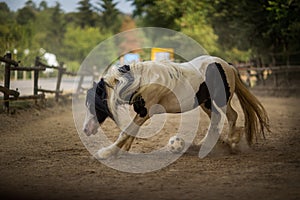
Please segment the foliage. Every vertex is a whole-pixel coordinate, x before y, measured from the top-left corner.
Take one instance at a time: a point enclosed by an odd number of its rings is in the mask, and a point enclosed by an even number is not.
[[[171,28],[182,32],[194,39],[206,49],[210,54],[223,57],[225,59],[234,57],[238,57],[231,55],[238,51],[226,50],[222,49],[218,41],[219,36],[216,34],[211,22],[211,14],[213,10],[211,2],[205,1],[201,1],[187,0],[183,1],[179,0],[170,0],[160,1],[158,0],[152,1],[132,0],[132,2],[136,7],[134,14],[138,19],[139,25],[146,26],[155,26]],[[249,59],[249,56],[241,56],[244,58],[239,60],[240,61],[244,59]],[[243,53],[243,51],[239,50],[239,54]],[[232,47],[228,49],[232,49]]]
[[[94,27],[95,25],[95,19],[94,14],[92,8],[92,3],[91,5],[90,0],[80,0],[78,3],[79,7],[76,9],[78,9],[77,18],[77,22],[78,24],[81,28],[85,28],[86,26],[90,26]]]
[[[53,7],[49,7],[45,1],[40,2],[38,6],[32,1],[27,1],[24,7],[15,12],[10,11],[6,3],[0,3],[0,40],[1,50],[0,54],[3,55],[8,51],[13,52],[13,58],[22,61],[22,65],[27,66],[32,66],[36,56],[41,56],[46,52],[55,53],[59,62],[63,61],[71,70],[77,70],[83,60],[89,53],[92,49],[102,41],[111,36],[111,30],[103,31],[101,23],[101,16],[92,9],[94,9],[89,1],[83,0],[79,2],[78,12],[74,13],[64,13],[61,8],[61,5],[57,2]],[[113,31],[117,32],[121,26],[121,22],[113,27]],[[119,21],[121,19],[119,11],[117,12]]]
[[[219,38],[219,43],[225,47],[228,48],[236,47],[243,50],[252,49],[255,57],[259,57],[265,60],[265,62],[270,62],[270,55],[278,54],[288,54],[294,51],[299,51],[299,42],[295,43],[299,34],[300,28],[300,18],[299,14],[300,10],[300,5],[299,1],[289,0],[267,0],[269,1],[261,0],[256,1],[246,0],[235,0],[229,1],[223,0],[214,1],[214,9],[211,14],[212,16],[212,23]],[[273,62],[275,62],[275,57],[273,57]],[[285,60],[289,60],[288,56]]]
[[[0,5],[0,46],[5,49],[8,49],[15,44],[18,38],[20,38],[20,35],[18,31],[17,33],[17,30],[19,27],[18,23],[17,25],[14,19],[14,13],[11,12],[6,4],[7,3],[1,2]],[[3,52],[3,49],[1,53],[5,53]]]
[[[183,14],[181,18],[175,20],[176,24],[181,27],[181,31],[194,39],[200,44],[211,54],[216,55],[218,54],[218,50],[219,48],[217,42],[218,36],[215,34],[213,29],[207,19],[207,14],[210,7],[203,3],[204,2],[196,1],[184,1],[184,5],[179,5],[184,7],[187,8],[185,13]]]
[[[78,69],[81,62],[96,45],[116,33],[134,28],[138,26],[151,26],[168,28],[182,32],[191,37],[202,45],[210,54],[220,56],[233,62],[247,61],[251,59],[260,60],[265,63],[299,63],[300,44],[298,40],[300,29],[300,1],[292,0],[233,0],[229,1],[223,0],[202,0],[198,1],[190,0],[128,0],[135,8],[133,16],[124,15],[116,7],[116,1],[110,0],[77,0],[78,6],[76,12],[64,13],[61,8],[61,4],[57,3],[53,6],[48,6],[47,1],[41,1],[37,6],[33,1],[28,0],[22,8],[16,11],[11,11],[4,2],[0,2],[0,36],[1,56],[7,51],[13,52],[14,59],[21,60],[23,65],[32,65],[36,56],[40,56],[47,52],[56,54],[59,62],[63,61],[66,65],[74,70]],[[129,34],[117,49],[113,44],[107,46],[105,56],[109,61],[112,55],[116,57],[134,47],[138,48],[141,44],[137,37]],[[149,50],[141,52],[145,58]]]
[[[152,1],[144,0],[130,0],[136,7],[134,14],[138,20],[140,25],[145,26],[156,26],[170,28],[181,31],[192,37],[202,45],[212,54],[224,57],[237,58],[241,58],[233,61],[245,61],[254,58],[262,59],[266,62],[271,62],[270,54],[274,63],[277,59],[273,56],[278,54],[287,56],[283,59],[289,61],[289,55],[300,50],[300,46],[297,40],[300,29],[300,5],[299,1],[293,0],[259,0],[255,1],[251,0],[215,0],[211,1],[205,0],[198,1],[190,0],[180,1],[182,0],[166,0],[162,1],[156,0]]]
[[[57,1],[55,7],[49,9],[50,13],[50,16],[49,27],[46,28],[49,30],[45,30],[46,34],[44,35],[47,37],[42,40],[44,41],[40,41],[39,44],[42,44],[46,42],[51,42],[51,46],[48,47],[47,51],[52,52],[54,52],[58,54],[62,53],[61,50],[61,45],[63,42],[64,36],[66,31],[65,26],[66,28],[66,23],[64,19],[64,16],[60,7],[60,5]]]
[[[175,19],[177,19],[181,17],[184,10],[179,6],[186,1],[176,0],[167,0],[163,1],[155,0],[131,0],[133,5],[135,5],[136,8],[133,14],[133,16],[139,16],[140,26],[148,26],[161,27],[168,28],[176,30],[179,30],[179,28],[175,22]]]
[[[98,28],[91,27],[87,27],[83,29],[79,27],[77,27],[73,25],[68,25],[66,30],[64,42],[63,41],[64,50],[60,55],[67,61],[77,61],[77,63],[81,63],[84,59],[94,47],[104,40],[110,35],[102,33],[101,33]]]
[[[100,24],[104,31],[106,31],[116,33],[118,32],[121,24],[121,21],[119,15],[120,13],[116,7],[117,3],[113,3],[113,0],[99,0],[101,1],[97,2],[98,7],[96,9],[100,14]]]

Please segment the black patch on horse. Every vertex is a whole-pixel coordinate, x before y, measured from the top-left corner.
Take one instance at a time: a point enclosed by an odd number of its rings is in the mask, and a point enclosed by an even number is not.
[[[126,72],[130,71],[130,66],[128,65],[123,65],[123,66],[118,68],[118,71],[122,73],[128,73]]]
[[[200,86],[198,92],[197,91],[196,95],[199,105],[206,101],[209,97],[210,99],[209,91],[205,82],[203,82]]]
[[[91,114],[96,115],[98,122],[100,123],[104,122],[107,117],[109,117],[113,119],[113,117],[110,111],[109,110],[107,103],[107,99],[106,84],[102,78],[98,83],[94,83],[92,88],[87,91],[86,105],[90,106],[89,107],[89,110]]]
[[[198,103],[197,106],[202,104],[203,102],[205,107],[205,108],[209,110],[211,110],[211,101],[209,91],[207,86],[205,82],[202,82],[200,86],[198,92],[196,94],[196,98]]]
[[[141,116],[139,117],[145,117],[147,114],[147,109],[145,107],[145,102],[141,95],[139,95],[133,100],[133,104],[134,110],[135,112]]]
[[[197,104],[197,106],[200,105],[205,102],[205,105],[207,101],[210,101],[210,96],[209,91],[205,82],[203,82],[202,84],[201,82],[199,89],[196,94]],[[206,108],[208,109],[212,108],[210,107]]]
[[[208,108],[206,109],[211,110],[211,99],[209,98],[210,99],[206,100],[204,104],[205,108]]]
[[[223,69],[221,64],[219,63],[215,63],[223,81],[223,83],[225,88],[226,100],[226,105],[228,101],[231,94],[230,93],[230,89],[227,79],[224,69]]]
[[[225,72],[220,63],[215,62],[208,65],[205,76],[205,82],[201,83],[201,84],[197,93],[196,92],[196,97],[199,105],[203,103],[206,108],[211,110],[215,112],[219,112],[212,106],[212,104],[211,100],[214,100],[219,107],[222,107],[226,105],[229,99],[230,95],[230,89],[227,80]]]

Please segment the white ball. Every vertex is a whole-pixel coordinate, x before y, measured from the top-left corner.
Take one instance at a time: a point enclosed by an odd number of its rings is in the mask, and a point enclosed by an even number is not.
[[[180,137],[176,136],[172,136],[169,140],[168,145],[168,150],[173,153],[178,153],[182,152],[183,148],[184,150],[185,145],[185,141]]]

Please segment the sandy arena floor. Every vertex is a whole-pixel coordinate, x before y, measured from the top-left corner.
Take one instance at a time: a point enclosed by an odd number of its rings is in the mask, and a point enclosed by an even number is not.
[[[136,174],[120,172],[110,168],[93,159],[82,143],[74,126],[71,105],[57,106],[50,108],[22,110],[13,115],[0,114],[0,189],[0,199],[156,199],[293,199],[300,199],[300,114],[299,99],[291,98],[259,97],[269,113],[272,133],[268,134],[266,141],[260,141],[250,149],[246,149],[237,154],[230,154],[224,144],[219,144],[209,156],[203,159],[198,158],[199,147],[193,144],[180,159],[168,166],[158,171],[142,174]],[[132,147],[132,151],[139,152],[150,151],[161,144],[165,144],[176,127],[176,117],[172,116],[164,128],[164,134],[149,140],[137,139]],[[107,120],[103,125],[103,129],[110,132],[113,139],[120,133],[112,121]],[[208,117],[202,117],[199,131],[194,143],[196,143],[202,138],[208,124]],[[239,115],[238,126],[242,127],[243,115]],[[240,106],[235,106],[240,113]]]

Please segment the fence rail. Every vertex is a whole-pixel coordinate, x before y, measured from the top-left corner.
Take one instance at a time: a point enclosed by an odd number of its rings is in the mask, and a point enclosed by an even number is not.
[[[38,81],[39,71],[43,71],[47,68],[41,67],[29,67],[19,66],[20,62],[15,62],[17,61],[12,60],[12,56],[11,53],[7,53],[4,57],[0,57],[0,61],[5,63],[4,83],[4,87],[0,87],[2,88],[0,91],[5,94],[4,95],[4,101],[3,105],[5,110],[6,109],[8,113],[9,111],[9,100],[16,99],[20,99],[19,94],[19,92],[15,90],[11,90],[10,87],[11,71],[33,71],[34,73],[34,92],[33,96],[28,97],[21,97],[24,98],[33,98],[37,99],[40,98],[44,98],[44,96],[42,95],[38,95],[36,91],[35,91],[38,86]],[[10,97],[13,96],[13,98]]]
[[[262,85],[265,85],[265,81],[269,79],[270,75],[272,75],[273,83],[272,85],[269,85],[269,87],[273,87],[274,89],[278,87],[279,87],[279,80],[280,78],[285,80],[288,84],[292,74],[300,73],[300,66],[298,65],[283,66],[283,65],[279,66],[265,67],[256,67],[256,66],[252,64],[248,64],[246,65],[237,65],[237,68],[240,74],[246,76],[245,81],[246,84],[250,87],[252,86],[251,81],[251,77],[255,77],[257,82],[260,83],[261,81]],[[287,89],[289,89],[287,84]]]
[[[41,99],[42,101],[45,97],[45,93],[55,94],[55,100],[58,101],[63,95],[63,91],[60,89],[63,76],[64,75],[72,76],[76,76],[77,74],[69,71],[65,68],[63,62],[58,66],[53,66],[47,65],[42,62],[39,57],[36,57],[35,62],[33,67],[20,66],[20,60],[19,62],[12,60],[12,56],[11,53],[7,53],[4,57],[0,56],[0,62],[5,63],[4,68],[5,68],[4,77],[4,86],[0,86],[0,90],[3,94],[3,108],[9,113],[9,102],[17,100],[26,100],[31,99],[36,100]],[[19,91],[10,88],[11,72],[13,71],[33,71],[33,95],[20,95]],[[54,90],[43,89],[39,87],[39,72],[46,70],[48,68],[53,69],[58,71],[57,76],[56,86]],[[80,75],[82,78],[86,75]],[[80,84],[77,88],[81,88]]]

